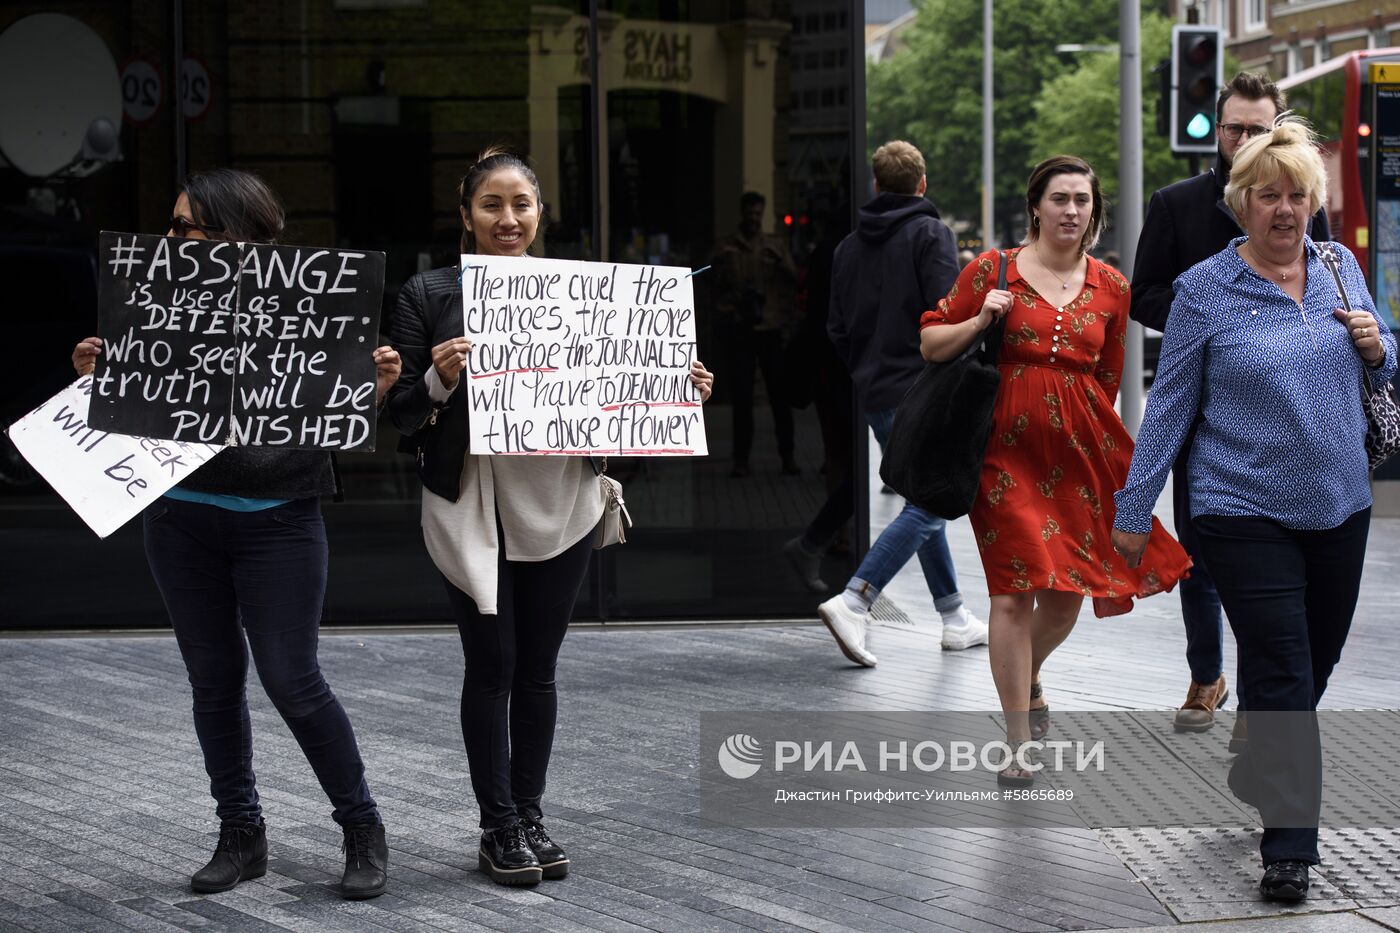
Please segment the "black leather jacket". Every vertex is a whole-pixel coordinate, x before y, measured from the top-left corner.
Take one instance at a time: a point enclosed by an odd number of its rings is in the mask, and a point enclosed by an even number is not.
[[[433,493],[454,502],[459,498],[462,472],[469,445],[468,426],[469,405],[465,378],[461,379],[445,403],[432,402],[425,377],[432,364],[431,348],[449,339],[462,336],[464,327],[461,288],[456,267],[435,269],[412,276],[400,291],[389,340],[400,354],[403,368],[399,379],[387,394],[386,410],[402,437],[399,450],[414,455],[420,480]]]

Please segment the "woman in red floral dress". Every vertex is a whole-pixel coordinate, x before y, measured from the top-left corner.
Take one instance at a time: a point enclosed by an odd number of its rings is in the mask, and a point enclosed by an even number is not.
[[[1002,380],[995,406],[994,424],[971,517],[991,594],[990,659],[1012,746],[1043,736],[1050,723],[1038,680],[1042,663],[1071,631],[1085,597],[1091,597],[1099,617],[1130,612],[1133,599],[1171,589],[1191,565],[1185,552],[1157,521],[1142,563],[1133,570],[1112,550],[1113,492],[1124,484],[1134,447],[1114,408],[1124,356],[1129,300],[1129,283],[1116,271],[1088,255],[1105,225],[1103,200],[1093,168],[1078,158],[1060,155],[1039,164],[1029,179],[1027,197],[1029,233],[1024,247],[1007,251],[1007,290],[997,290],[998,252],[988,251],[966,266],[949,294],[921,320],[921,349],[926,360],[947,361],[962,352],[995,320],[1007,319],[999,361]],[[1034,773],[1014,764],[998,774],[1000,784],[1029,786]]]

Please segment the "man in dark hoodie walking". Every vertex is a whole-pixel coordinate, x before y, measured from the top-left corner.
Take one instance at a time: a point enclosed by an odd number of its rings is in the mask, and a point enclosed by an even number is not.
[[[877,197],[861,208],[858,228],[838,245],[833,262],[828,334],[850,371],[861,407],[881,447],[886,443],[898,404],[925,364],[919,352],[919,318],[950,290],[959,272],[954,236],[925,196],[925,162],[918,149],[904,141],[891,141],[877,149],[872,160]],[[908,503],[878,538],[843,592],[821,604],[819,614],[848,660],[871,667],[877,660],[865,645],[869,610],[877,595],[916,552],[935,603],[943,619],[942,648],[956,651],[987,642],[987,626],[967,612],[960,594],[942,520]]]

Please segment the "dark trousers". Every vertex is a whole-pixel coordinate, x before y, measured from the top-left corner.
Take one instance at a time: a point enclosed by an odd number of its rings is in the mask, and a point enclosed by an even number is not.
[[[1202,553],[1211,569],[1239,648],[1240,691],[1250,712],[1248,750],[1237,760],[1231,783],[1247,788],[1257,801],[1265,829],[1261,843],[1263,864],[1290,858],[1316,864],[1321,785],[1321,749],[1315,711],[1346,640],[1358,595],[1370,518],[1368,507],[1333,529],[1298,531],[1261,517],[1198,516],[1194,521]]]
[[[1189,437],[1173,469],[1173,500],[1175,524],[1178,540],[1194,562],[1189,577],[1180,580],[1179,591],[1183,621],[1187,638],[1186,654],[1192,680],[1199,684],[1214,684],[1223,673],[1223,642],[1224,624],[1220,599],[1208,568],[1201,554],[1195,530],[1191,521],[1187,461],[1192,444]]]
[[[145,545],[150,567],[167,608],[192,686],[194,723],[220,820],[255,823],[261,814],[252,759],[252,735],[246,692],[249,649],[264,689],[296,739],[333,807],[333,819],[342,826],[379,823],[379,813],[364,778],[364,768],[348,716],[321,674],[317,658],[318,634],[326,583],[328,547],[318,499],[307,498],[257,512],[239,512],[163,497],[144,512]]]
[[[783,343],[780,331],[754,331],[741,329],[735,333],[731,347],[734,383],[732,388],[733,422],[733,460],[736,465],[747,465],[753,443],[755,380],[756,371],[761,372],[772,411],[779,455],[786,462],[794,456],[794,420],[783,383]]]
[[[481,829],[497,830],[524,818],[539,819],[557,717],[556,662],[592,552],[592,535],[545,562],[499,561],[497,615],[482,615],[472,598],[444,580],[461,638],[465,661],[461,722],[472,784],[480,812]]]

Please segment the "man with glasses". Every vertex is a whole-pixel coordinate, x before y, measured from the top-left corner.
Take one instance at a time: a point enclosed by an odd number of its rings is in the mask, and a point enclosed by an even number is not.
[[[1216,104],[1218,155],[1211,171],[1158,190],[1151,198],[1138,243],[1133,271],[1130,316],[1146,327],[1165,331],[1173,298],[1173,283],[1182,272],[1226,248],[1230,241],[1244,232],[1222,198],[1234,156],[1246,140],[1270,132],[1277,116],[1287,108],[1284,94],[1265,74],[1241,72],[1222,88]],[[1190,521],[1186,459],[1192,445],[1189,436],[1173,469],[1173,502],[1177,536],[1195,563],[1189,578],[1181,581],[1180,592],[1191,680],[1187,698],[1173,721],[1177,732],[1206,732],[1214,725],[1214,713],[1229,697],[1223,670],[1223,620],[1220,601],[1200,554]],[[1325,209],[1319,208],[1307,232],[1317,242],[1331,239]],[[1237,718],[1229,750],[1242,751],[1246,738],[1243,714]]]

